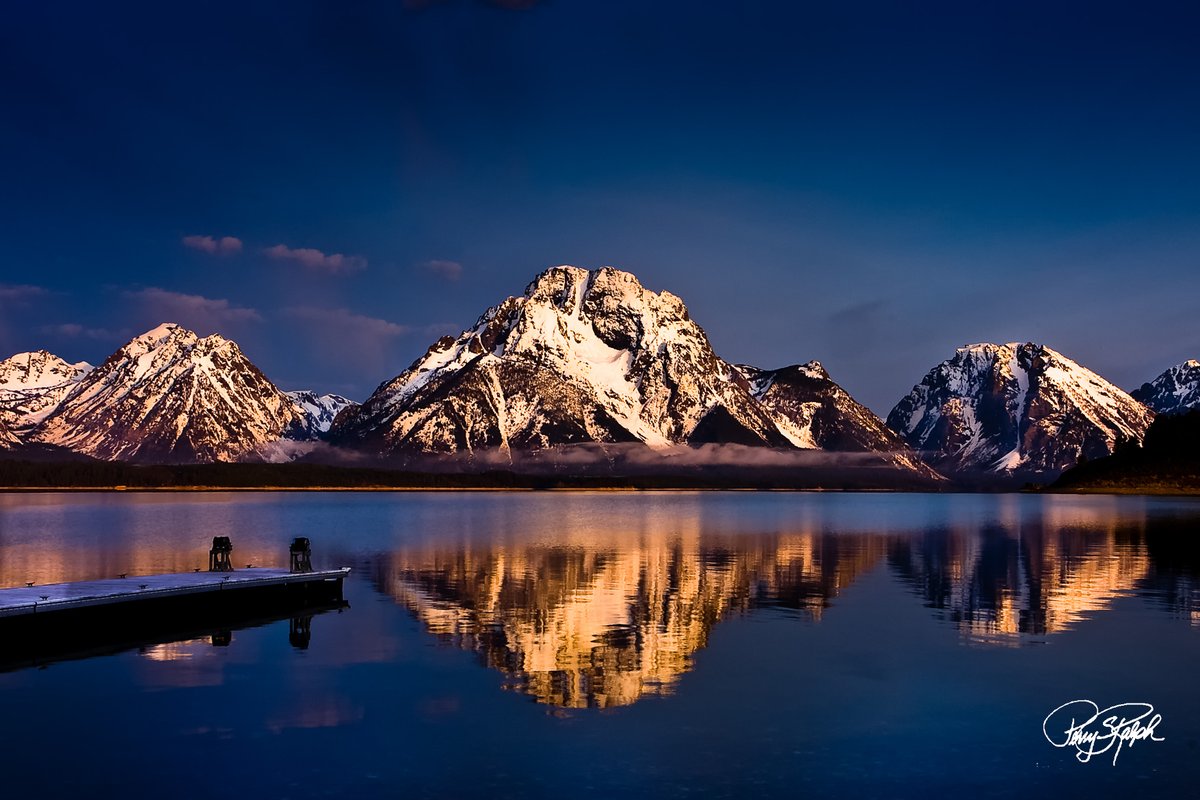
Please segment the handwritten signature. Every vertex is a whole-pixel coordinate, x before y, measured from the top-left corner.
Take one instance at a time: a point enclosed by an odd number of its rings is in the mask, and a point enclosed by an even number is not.
[[[1101,710],[1097,704],[1089,700],[1073,700],[1054,709],[1043,721],[1043,732],[1046,739],[1056,748],[1075,747],[1077,760],[1085,764],[1094,756],[1112,751],[1112,762],[1114,767],[1123,746],[1127,744],[1131,747],[1138,741],[1164,741],[1164,737],[1156,735],[1156,729],[1162,719],[1161,714],[1155,713],[1152,705],[1147,703],[1122,703]]]

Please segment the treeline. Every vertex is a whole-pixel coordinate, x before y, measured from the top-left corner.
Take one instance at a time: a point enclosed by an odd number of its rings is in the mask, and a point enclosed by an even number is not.
[[[260,463],[169,464],[145,465],[91,460],[63,462],[13,460],[0,460],[0,486],[16,488],[120,488],[140,489],[199,488],[225,488],[244,489],[269,487],[292,488],[538,488],[537,482],[510,472],[493,471],[470,474],[445,474],[413,472],[380,468],[360,468],[301,463],[274,464]]]
[[[1083,463],[1063,474],[1050,488],[1074,490],[1153,491],[1200,493],[1200,409],[1183,414],[1158,416],[1147,431],[1142,446],[1127,444],[1120,446],[1112,456]]]
[[[142,465],[92,460],[55,461],[12,459],[0,459],[0,487],[15,489],[321,489],[656,489],[749,489],[768,490],[881,488],[837,481],[822,481],[809,474],[803,475],[752,470],[741,474],[612,475],[564,475],[528,474],[499,470],[476,472],[423,472],[371,467],[351,467],[304,463],[271,464],[261,463],[225,463],[190,465]]]

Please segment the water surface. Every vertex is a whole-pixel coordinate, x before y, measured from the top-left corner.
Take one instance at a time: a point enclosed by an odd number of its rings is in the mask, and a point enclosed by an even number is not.
[[[340,493],[0,495],[0,586],[205,567],[212,535],[231,536],[236,564],[284,564],[291,536],[311,537],[316,567],[353,566],[348,609],[155,643],[98,657],[62,660],[0,673],[0,713],[6,722],[0,765],[6,795],[143,796],[169,789],[179,797],[226,797],[231,790],[266,797],[676,797],[846,793],[856,797],[936,796],[954,790],[1001,798],[1085,791],[1095,796],[1191,794],[1200,775],[1200,695],[1193,672],[1200,659],[1200,501],[1125,497],[728,493]],[[1045,741],[1041,724],[1052,708],[1079,697],[1100,703],[1150,702],[1161,715],[1160,742],[1143,742],[1085,764]]]

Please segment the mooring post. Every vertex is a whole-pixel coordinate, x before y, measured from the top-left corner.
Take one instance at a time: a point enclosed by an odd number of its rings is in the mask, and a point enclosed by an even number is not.
[[[213,537],[212,547],[210,551],[209,572],[230,572],[234,571],[231,560],[232,546],[230,538],[225,536]]]
[[[291,573],[309,573],[313,572],[313,568],[311,564],[311,551],[310,540],[306,537],[295,537],[290,547],[290,569]]]

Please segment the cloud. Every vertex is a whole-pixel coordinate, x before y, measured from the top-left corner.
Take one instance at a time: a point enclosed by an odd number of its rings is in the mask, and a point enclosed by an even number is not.
[[[367,260],[360,256],[348,256],[340,253],[328,254],[313,248],[290,248],[282,243],[272,247],[266,248],[264,252],[271,258],[278,260],[294,261],[311,270],[333,274],[347,274],[363,270],[367,267]]]
[[[449,281],[457,281],[462,277],[463,271],[463,267],[461,263],[449,260],[435,260],[424,261],[421,265],[424,270],[436,276]]]
[[[236,237],[226,236],[218,238],[206,235],[191,235],[182,237],[182,242],[185,247],[210,254],[226,255],[241,252],[244,243]]]
[[[106,328],[95,328],[76,323],[64,323],[60,324],[41,326],[39,332],[45,334],[68,338],[82,338],[98,340],[108,340],[112,341],[128,339],[132,334],[127,330],[114,331]]]
[[[39,297],[48,294],[47,290],[41,287],[29,285],[0,284],[0,301],[24,301],[34,297]]]
[[[216,330],[225,324],[261,321],[262,317],[256,309],[236,306],[225,299],[216,299],[170,291],[155,287],[142,289],[124,291],[124,296],[140,303],[148,314],[156,321],[172,321],[195,329]]]
[[[289,307],[282,312],[288,317],[322,326],[325,332],[351,333],[376,339],[383,339],[403,335],[409,331],[409,327],[381,319],[354,313],[344,308],[333,309],[310,307]]]

